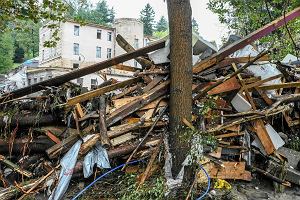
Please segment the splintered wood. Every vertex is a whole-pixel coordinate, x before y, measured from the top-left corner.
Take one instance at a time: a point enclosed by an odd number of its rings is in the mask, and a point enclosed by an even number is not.
[[[93,170],[109,165],[113,168],[120,163],[125,163],[123,169],[127,168],[130,161],[143,159],[146,164],[139,165],[135,164],[133,168],[124,171],[139,173],[139,188],[154,176],[151,174],[162,173],[167,153],[162,150],[182,147],[163,144],[170,128],[169,109],[169,96],[177,91],[170,91],[170,80],[172,69],[167,59],[169,50],[165,41],[160,41],[143,48],[135,50],[122,36],[117,35],[117,43],[128,53],[25,87],[0,96],[1,113],[0,118],[0,188],[0,199],[26,198],[46,188],[45,184],[50,184],[54,193],[60,179],[59,172],[65,170],[63,176],[81,176],[83,170],[85,175],[88,166]],[[259,52],[250,43],[269,33],[286,22],[300,15],[300,7],[258,30],[222,49],[209,57],[198,62],[193,69],[193,77],[189,89],[192,89],[192,119],[180,119],[185,131],[180,140],[190,140],[192,145],[192,153],[199,152],[199,157],[195,157],[204,167],[212,179],[222,179],[251,181],[253,173],[258,173],[282,185],[290,185],[287,179],[294,176],[283,176],[282,165],[286,160],[278,151],[287,143],[297,139],[300,122],[299,108],[300,94],[299,62],[291,63],[280,62],[276,65],[268,61],[271,50]],[[94,72],[106,75],[103,82],[89,91],[81,86],[70,81]],[[109,73],[101,71],[109,67],[131,74],[131,78],[119,80],[107,77]],[[196,174],[192,186],[207,181],[205,173],[202,171]],[[74,150],[71,157],[77,159],[73,162],[60,166],[66,154]],[[133,58],[140,64],[141,68],[129,66],[122,63]],[[270,171],[269,166],[271,161],[278,165],[276,172]],[[288,173],[300,174],[296,166],[288,169]],[[206,51],[197,56],[202,59],[202,54],[212,52],[209,44]],[[104,170],[96,170],[95,175],[103,174]],[[178,102],[177,106],[185,107]],[[28,97],[18,98],[29,94]]]

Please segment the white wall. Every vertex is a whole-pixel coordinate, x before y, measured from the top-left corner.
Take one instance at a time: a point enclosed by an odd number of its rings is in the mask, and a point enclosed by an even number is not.
[[[101,27],[87,26],[80,26],[79,31],[79,36],[74,35],[74,25],[80,25],[72,22],[67,22],[62,25],[62,58],[71,60],[75,63],[83,64],[85,62],[99,62],[107,59],[107,48],[112,49],[112,57],[114,57],[114,50],[115,34],[114,29],[106,29]],[[73,44],[78,42],[79,46],[79,55],[73,55]],[[97,46],[101,47],[101,58],[96,58],[96,48]],[[97,39],[97,30],[102,30],[101,39]],[[108,32],[112,32],[112,41],[108,41],[107,34],[108,36]]]

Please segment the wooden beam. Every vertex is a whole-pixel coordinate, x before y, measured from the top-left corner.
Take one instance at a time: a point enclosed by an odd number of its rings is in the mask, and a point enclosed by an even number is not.
[[[280,78],[284,75],[280,74],[279,75],[273,76],[259,81],[246,85],[244,89],[247,89],[254,88],[263,84],[264,83],[271,81],[275,79],[276,79]]]
[[[247,56],[249,57],[240,57],[232,58],[226,57],[224,60],[219,63],[218,64],[218,65],[220,68],[231,65],[233,63],[237,63],[235,64],[242,63],[246,63],[254,59],[254,57],[253,57]],[[269,57],[270,56],[266,55],[262,57],[257,60],[257,62],[262,61],[269,61]]]
[[[285,88],[300,87],[300,82],[290,82],[286,83],[282,83],[278,84],[266,85],[259,86],[258,88],[262,90],[269,90],[278,89]]]
[[[65,74],[34,84],[5,94],[0,97],[0,102],[3,102],[7,100],[24,96],[33,93],[37,92],[44,89],[48,86],[58,86],[62,84],[75,79],[104,69],[109,67],[126,61],[146,54],[148,53],[162,48],[165,47],[165,41],[160,41],[156,43],[139,49],[135,51],[124,54],[89,66],[75,70]]]
[[[111,67],[114,69],[115,69],[131,72],[136,72],[142,69],[134,67],[121,64],[118,64]]]
[[[235,42],[209,57],[209,58],[202,61],[196,64],[193,68],[193,73],[198,73],[216,64],[231,54],[251,43],[269,34],[286,23],[300,16],[300,7],[299,7],[283,16],[282,16],[278,18],[270,23],[255,31],[251,33],[245,37]]]
[[[165,94],[168,90],[168,88],[170,81],[165,81],[156,87],[151,90],[147,93],[141,97],[121,107],[113,112],[107,119],[107,125],[108,127],[119,121],[125,117],[140,109],[141,108],[150,103],[159,97]]]
[[[262,120],[260,119],[261,120],[256,120],[254,123],[254,128],[258,137],[262,144],[265,150],[268,155],[272,154],[275,150],[275,148],[271,139],[266,129]]]
[[[91,91],[77,96],[72,98],[68,99],[66,105],[70,106],[75,105],[78,103],[85,101],[90,99],[104,94],[111,91],[130,85],[139,81],[140,80],[139,76],[138,78],[135,78],[131,79],[121,82],[107,86]]]
[[[131,52],[136,50],[122,37],[119,33],[116,38],[116,40],[118,44],[121,48],[127,52]],[[150,67],[152,65],[151,61],[148,60],[141,57],[136,57],[135,60],[144,68]]]

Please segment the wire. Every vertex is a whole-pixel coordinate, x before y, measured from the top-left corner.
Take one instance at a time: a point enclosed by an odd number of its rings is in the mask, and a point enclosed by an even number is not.
[[[136,161],[132,161],[127,163],[122,164],[118,166],[103,174],[97,178],[87,186],[74,197],[73,196],[72,200],[75,200],[87,190],[92,186],[98,181],[109,174],[121,168],[127,164],[127,165],[129,164],[133,164],[143,161],[141,160],[134,160]]]
[[[72,200],[75,200],[98,181],[109,174],[121,168],[126,165],[130,164],[134,164],[142,161],[144,160],[136,160],[134,161],[130,161],[132,162],[122,164],[118,166],[103,174],[97,178],[82,190],[74,197],[73,196]],[[207,178],[208,182],[207,188],[205,192],[198,198],[195,200],[202,200],[208,193],[211,185],[211,181],[210,177],[207,172],[201,164],[199,164],[200,167],[204,172]]]
[[[211,184],[211,179],[207,172],[201,164],[199,163],[200,168],[203,170],[207,178],[208,182],[206,191],[198,198],[195,200],[201,200],[208,194]]]

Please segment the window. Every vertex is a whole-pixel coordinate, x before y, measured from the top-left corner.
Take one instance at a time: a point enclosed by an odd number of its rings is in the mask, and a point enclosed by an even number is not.
[[[91,89],[96,89],[97,87],[97,83],[98,85],[97,79],[91,79]]]
[[[138,67],[138,64],[136,60],[134,60],[134,67]]]
[[[37,83],[37,78],[35,77],[34,79],[34,83]]]
[[[101,35],[102,31],[101,30],[97,30],[97,39],[101,39]]]
[[[28,78],[28,85],[31,85],[31,80],[32,79]]]
[[[108,41],[112,41],[112,32],[108,32],[108,33],[107,37]]]
[[[96,47],[96,58],[101,58],[101,47]]]
[[[112,49],[111,48],[107,48],[107,58],[111,58],[112,56]]]
[[[73,46],[73,54],[75,55],[79,55],[79,44],[78,43],[74,43]]]
[[[42,50],[42,60],[44,60],[44,50]]]
[[[77,82],[81,87],[83,84],[83,78],[78,78],[77,81]]]
[[[51,79],[52,77],[52,75],[50,75],[49,74],[48,79]]]
[[[40,77],[40,82],[44,81],[43,80],[43,77]]]
[[[79,26],[78,25],[74,25],[74,34],[75,36],[79,36]]]
[[[138,49],[139,47],[138,42],[139,44],[139,39],[134,39],[134,48]]]
[[[79,67],[79,63],[73,63],[73,69],[78,69]]]

